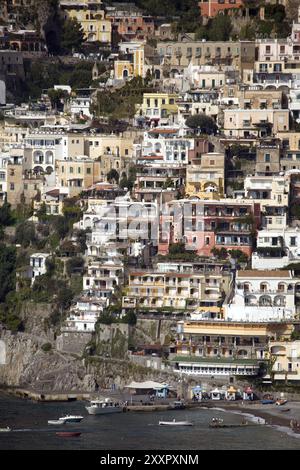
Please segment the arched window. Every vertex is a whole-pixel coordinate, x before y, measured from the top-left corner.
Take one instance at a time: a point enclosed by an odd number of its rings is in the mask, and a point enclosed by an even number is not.
[[[259,306],[272,306],[272,300],[270,296],[268,296],[264,295],[259,298]]]
[[[251,284],[246,282],[246,283],[243,284],[243,288],[244,292],[250,292],[250,288]]]
[[[260,283],[260,291],[263,292],[267,292],[268,290],[268,283],[264,282]]]
[[[273,306],[285,307],[286,305],[286,298],[284,296],[280,295],[276,296],[275,296],[273,304],[275,305]]]

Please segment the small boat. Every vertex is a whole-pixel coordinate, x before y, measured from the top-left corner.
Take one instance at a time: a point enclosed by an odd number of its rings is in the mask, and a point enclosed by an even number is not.
[[[270,399],[263,399],[262,401],[261,399],[261,404],[266,405],[270,404],[274,404],[275,402],[274,400]]]
[[[82,421],[83,417],[83,416],[70,415],[66,415],[66,416],[59,418],[59,422],[60,420],[63,424],[66,423],[78,423]]]
[[[81,432],[57,432],[56,435],[60,437],[79,437],[81,434]]]
[[[284,408],[279,411],[283,412],[289,412],[290,410],[290,408]]]
[[[7,428],[0,428],[0,432],[9,432],[13,430],[9,427],[5,427]]]
[[[233,424],[229,424],[214,422],[215,423],[210,423],[209,426],[211,428],[234,428],[247,427],[248,425],[248,423],[241,423]]]
[[[172,426],[193,426],[193,423],[192,423],[188,421],[176,421],[175,419],[172,421],[159,421],[159,425]]]
[[[64,425],[65,423],[65,421],[63,420],[48,420],[48,425]]]
[[[90,401],[90,405],[85,407],[89,414],[92,415],[108,414],[121,412],[124,410],[124,406],[108,398],[107,398],[103,400],[94,400]]]
[[[281,406],[286,404],[287,402],[287,400],[285,399],[280,399],[276,400],[276,405]]]
[[[183,401],[179,400],[178,401],[174,401],[173,404],[173,409],[177,409],[175,410],[181,409],[185,409],[185,403]]]
[[[209,425],[210,428],[230,428],[243,427],[248,426],[248,422],[244,421],[241,423],[237,423],[227,424],[223,422],[223,419],[219,418],[212,418],[212,420],[210,424]]]

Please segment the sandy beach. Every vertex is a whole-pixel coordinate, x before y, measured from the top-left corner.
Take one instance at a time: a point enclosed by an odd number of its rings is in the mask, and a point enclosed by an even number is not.
[[[277,406],[276,404],[264,405],[260,403],[252,402],[238,402],[230,403],[219,403],[216,407],[224,409],[226,411],[230,411],[243,413],[250,414],[257,417],[264,419],[266,424],[290,428],[290,422],[292,419],[296,420],[300,423],[300,402],[289,402],[283,406]],[[284,412],[280,411],[283,409],[290,409],[290,411]]]

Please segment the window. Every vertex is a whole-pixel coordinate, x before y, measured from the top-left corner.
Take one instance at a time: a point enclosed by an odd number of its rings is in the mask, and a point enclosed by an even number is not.
[[[265,154],[265,162],[270,162],[270,154]]]
[[[89,168],[91,167],[87,168],[86,172],[87,174],[91,174],[91,168]]]
[[[10,183],[10,190],[13,191],[14,191],[15,187],[14,183]]]
[[[296,237],[294,236],[292,237],[290,237],[290,246],[296,246]]]

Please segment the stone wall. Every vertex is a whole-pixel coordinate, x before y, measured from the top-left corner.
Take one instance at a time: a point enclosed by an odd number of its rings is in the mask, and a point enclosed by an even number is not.
[[[69,332],[63,331],[61,335],[57,337],[56,342],[56,349],[61,352],[71,353],[81,355],[83,354],[87,346],[87,343],[91,342],[92,337],[92,333],[86,332]]]
[[[123,359],[127,357],[128,352],[128,348],[129,334],[130,329],[128,324],[120,323],[114,323],[110,325],[100,324],[95,337],[96,353],[100,356],[107,356],[115,358]]]

